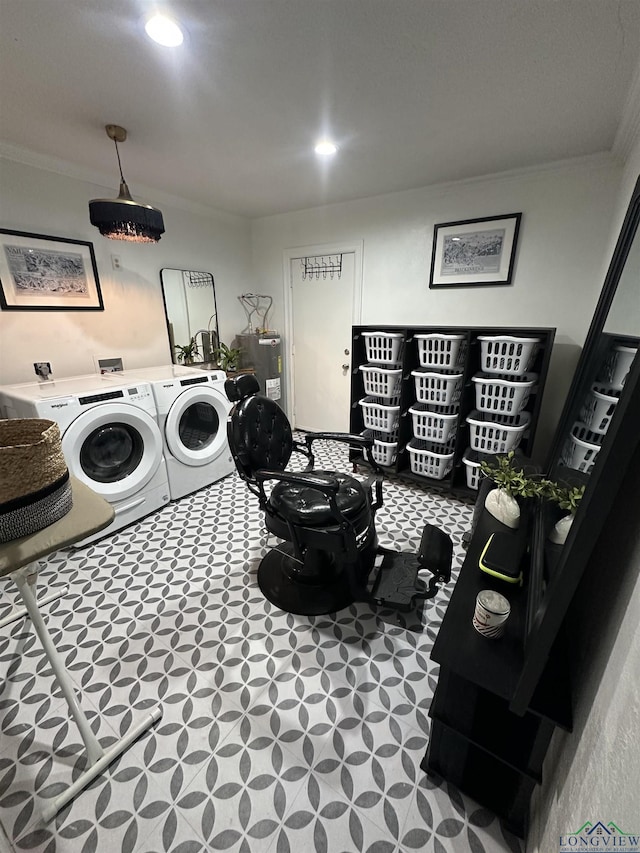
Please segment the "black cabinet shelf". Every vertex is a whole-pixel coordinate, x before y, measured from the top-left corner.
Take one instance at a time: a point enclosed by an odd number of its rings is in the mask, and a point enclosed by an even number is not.
[[[521,718],[511,714],[507,702],[494,694],[444,669],[439,676],[439,687],[428,714],[435,720],[472,743],[515,771],[540,784],[542,776],[542,764],[553,726],[536,715],[528,713]],[[456,696],[456,702],[447,701],[447,696]]]
[[[532,581],[536,556],[530,554],[523,587],[507,584],[482,572],[478,566],[479,557],[491,534],[508,529],[484,510],[479,515],[473,536],[443,621],[433,646],[431,658],[454,674],[510,702],[514,696],[518,687],[526,654],[530,626],[528,620],[531,600],[537,600],[537,588]],[[569,684],[563,669],[564,657],[562,646],[558,644],[557,650],[549,658],[547,669],[552,674],[553,689],[545,691],[545,681],[541,679],[529,710],[566,729],[570,729],[571,723]],[[473,628],[472,619],[477,593],[486,589],[492,589],[506,596],[511,604],[511,612],[503,635],[498,642],[487,640]],[[539,506],[532,510],[531,528],[535,530],[538,524]]]
[[[506,828],[521,837],[525,837],[528,822],[527,807],[536,783],[528,777],[509,767],[463,737],[434,721],[428,751],[420,766],[427,774],[435,774],[446,779],[501,818]]]
[[[478,560],[487,541],[491,534],[508,529],[484,510],[480,515],[462,568],[431,654],[432,659],[443,665],[459,676],[508,700],[513,696],[523,664],[527,588],[509,585],[482,572],[478,569]],[[497,642],[488,640],[477,632],[471,624],[477,593],[485,589],[493,589],[506,595],[511,605],[511,613],[506,624],[504,636]]]

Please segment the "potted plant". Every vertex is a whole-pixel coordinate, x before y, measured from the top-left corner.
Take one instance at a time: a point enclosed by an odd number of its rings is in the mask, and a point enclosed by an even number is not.
[[[487,511],[505,525],[514,529],[519,526],[520,516],[520,507],[517,498],[526,498],[540,495],[541,481],[533,479],[526,475],[523,469],[513,465],[515,451],[511,450],[504,456],[497,456],[494,463],[490,463],[485,460],[481,461],[481,471],[495,484],[495,488],[488,493],[485,500],[485,507]]]
[[[239,348],[232,348],[220,341],[220,345],[213,350],[213,355],[222,370],[226,372],[231,372],[237,369],[240,356],[243,351]]]
[[[196,340],[193,336],[187,345],[176,345],[174,348],[177,354],[177,360],[185,365],[192,364],[196,356],[200,355]]]
[[[585,485],[579,486],[562,485],[553,481],[545,480],[542,484],[542,496],[556,503],[560,509],[566,512],[555,524],[549,535],[549,540],[555,544],[564,544],[581,500],[585,490]]]

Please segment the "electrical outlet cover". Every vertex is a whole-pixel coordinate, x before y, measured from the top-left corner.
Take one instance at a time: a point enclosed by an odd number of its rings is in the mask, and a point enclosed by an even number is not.
[[[121,357],[103,358],[97,358],[96,356],[95,360],[97,364],[98,372],[102,374],[123,371],[123,362]]]
[[[48,362],[33,362],[35,372],[37,376],[42,377],[48,376],[51,372],[51,364]]]

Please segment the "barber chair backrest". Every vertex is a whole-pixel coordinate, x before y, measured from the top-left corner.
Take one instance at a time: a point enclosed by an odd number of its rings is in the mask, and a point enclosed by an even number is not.
[[[228,418],[228,436],[230,447],[238,472],[245,480],[254,481],[254,471],[260,470],[284,471],[292,454],[293,446],[293,439],[291,427],[285,413],[275,401],[258,394],[259,384],[255,376],[249,374],[226,380],[225,391],[230,401],[236,403]]]

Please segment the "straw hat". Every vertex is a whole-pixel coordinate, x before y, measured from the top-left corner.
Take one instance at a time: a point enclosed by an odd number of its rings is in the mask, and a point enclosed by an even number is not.
[[[55,522],[69,512],[72,506],[72,495],[68,469],[62,450],[60,430],[56,422],[45,419],[30,418],[0,420],[0,542],[5,542],[32,534]]]

